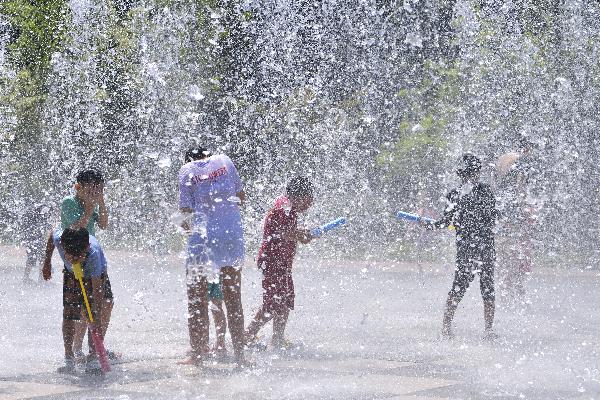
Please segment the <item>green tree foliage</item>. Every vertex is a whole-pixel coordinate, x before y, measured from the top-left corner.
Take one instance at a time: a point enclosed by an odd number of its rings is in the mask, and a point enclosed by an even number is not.
[[[139,94],[137,71],[137,64],[139,57],[135,32],[132,31],[126,2],[114,2],[109,8],[107,18],[101,22],[105,28],[105,34],[98,37],[94,54],[97,71],[96,84],[98,88],[97,97],[100,103],[102,130],[94,142],[95,148],[90,150],[110,171],[123,165],[134,156],[134,149],[129,145],[115,148],[114,143],[134,143],[139,139],[140,131],[136,129],[135,118],[133,114]],[[111,148],[115,150],[106,151]]]
[[[65,1],[53,0],[28,1],[24,0],[8,0],[0,3],[0,13],[8,18],[13,39],[9,46],[9,60],[16,71],[16,79],[10,83],[11,87],[6,97],[2,99],[2,103],[9,103],[16,116],[17,125],[10,136],[18,143],[22,145],[35,141],[42,132],[41,113],[48,89],[46,84],[51,65],[52,56],[62,45],[67,29],[67,14]]]
[[[458,68],[454,62],[440,62],[426,61],[424,65],[424,75],[419,83],[398,92],[397,96],[405,101],[404,118],[398,129],[398,140],[383,146],[376,162],[384,172],[388,183],[392,189],[392,195],[408,200],[416,198],[418,192],[427,189],[428,195],[439,188],[438,176],[448,144],[448,122],[454,118],[459,102],[461,81]]]
[[[8,46],[7,58],[14,75],[12,79],[1,82],[4,86],[0,92],[0,109],[6,112],[5,121],[9,121],[0,132],[2,143],[3,163],[10,172],[4,179],[3,184],[12,190],[2,192],[2,196],[15,197],[15,192],[24,197],[32,196],[37,197],[49,188],[44,187],[46,177],[40,174],[32,175],[28,171],[42,169],[45,165],[46,159],[43,117],[44,108],[48,93],[48,77],[52,67],[51,62],[54,53],[61,48],[67,31],[68,11],[64,0],[5,0],[0,3],[0,15],[8,19],[11,40]],[[11,202],[19,199],[3,199],[4,203]]]

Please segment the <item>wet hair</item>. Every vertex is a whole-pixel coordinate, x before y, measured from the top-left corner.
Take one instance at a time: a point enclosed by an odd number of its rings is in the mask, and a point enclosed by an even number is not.
[[[88,184],[96,184],[94,185],[104,184],[104,178],[101,172],[93,169],[90,169],[79,172],[76,178],[76,182],[83,185]]]
[[[298,176],[291,179],[286,188],[286,195],[289,197],[295,197],[295,198],[308,196],[312,196],[314,189],[312,184],[307,177],[302,176]]]
[[[61,244],[66,254],[77,257],[84,255],[89,245],[89,234],[87,229],[83,228],[73,229],[68,228],[64,230],[61,236]]]
[[[480,172],[482,165],[481,161],[478,157],[471,153],[464,153],[459,160],[459,166],[457,172],[460,177],[469,177],[474,175]]]
[[[185,163],[187,163],[193,161],[200,160],[209,157],[212,153],[207,149],[203,147],[200,146],[198,147],[191,148],[186,151],[184,159]]]

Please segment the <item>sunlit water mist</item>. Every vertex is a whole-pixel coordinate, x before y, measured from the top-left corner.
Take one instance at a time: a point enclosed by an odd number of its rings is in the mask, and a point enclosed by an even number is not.
[[[98,165],[108,176],[107,195],[111,204],[113,226],[104,240],[109,243],[166,250],[179,242],[168,217],[176,208],[176,173],[188,144],[197,142],[232,156],[243,174],[249,199],[244,215],[250,248],[256,245],[264,213],[293,174],[308,174],[318,186],[317,201],[305,220],[311,226],[342,215],[351,219],[344,231],[312,247],[315,255],[339,255],[397,257],[397,237],[404,237],[405,226],[391,218],[395,209],[415,210],[424,200],[429,208],[442,209],[439,199],[456,181],[452,165],[461,152],[474,151],[488,164],[484,178],[491,179],[495,158],[514,148],[515,138],[524,132],[535,141],[539,172],[531,189],[531,200],[538,207],[540,252],[547,255],[562,249],[565,241],[585,250],[591,248],[597,222],[597,169],[591,160],[597,155],[597,44],[597,5],[572,0],[562,5],[552,29],[536,35],[528,32],[516,4],[481,7],[459,0],[450,12],[444,2],[431,2],[428,8],[415,2],[388,2],[366,1],[354,4],[331,0],[318,3],[242,2],[225,9],[211,9],[194,2],[157,3],[153,1],[137,2],[123,18],[107,1],[70,1],[69,35],[63,50],[53,56],[42,143],[49,187],[44,200],[55,202],[67,193],[76,171],[84,165]]]
[[[397,398],[420,380],[432,385],[429,390],[411,393],[423,398],[599,398],[600,378],[598,367],[598,230],[600,214],[598,161],[600,100],[600,5],[596,2],[566,0],[555,9],[529,10],[524,6],[542,2],[426,1],[244,1],[210,9],[201,1],[68,1],[68,30],[63,47],[52,56],[42,134],[11,148],[19,107],[5,99],[19,69],[11,63],[7,46],[11,40],[0,17],[0,224],[3,243],[18,243],[23,211],[32,203],[54,203],[70,192],[76,172],[87,165],[100,168],[105,174],[111,228],[99,235],[107,254],[116,302],[106,346],[124,353],[126,362],[110,373],[119,380],[109,390],[134,390],[132,378],[156,395],[173,398],[191,396],[281,398]],[[177,172],[191,143],[231,155],[242,174],[248,199],[243,211],[248,258],[255,256],[265,213],[293,174],[307,174],[317,186],[315,205],[301,220],[309,228],[344,215],[348,224],[303,247],[293,266],[298,299],[287,332],[302,343],[305,351],[294,356],[248,351],[258,366],[249,374],[227,373],[225,377],[182,373],[173,358],[183,358],[188,348],[185,279],[182,256],[183,241],[170,217],[177,209]],[[446,230],[424,233],[416,225],[394,219],[394,212],[424,210],[435,218],[443,208],[442,196],[457,183],[455,160],[466,150],[478,154],[484,162],[483,178],[502,196],[495,173],[497,158],[514,148],[522,135],[534,142],[534,173],[527,189],[527,202],[536,210],[534,266],[523,299],[507,299],[497,278],[496,341],[483,341],[482,306],[476,280],[456,312],[456,340],[438,341],[443,307],[454,269],[454,233]],[[22,285],[23,250],[2,245],[0,334],[1,384],[29,385],[63,385],[52,371],[63,362],[60,323],[61,286],[58,266],[51,284],[35,286]],[[262,301],[261,272],[248,260],[242,279],[245,316],[250,318]],[[130,3],[130,9],[115,9],[115,4]],[[128,362],[152,359],[154,364]],[[351,392],[363,383],[365,392]]]

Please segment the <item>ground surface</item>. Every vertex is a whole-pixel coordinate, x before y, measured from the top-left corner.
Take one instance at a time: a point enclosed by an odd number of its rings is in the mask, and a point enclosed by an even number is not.
[[[438,339],[443,301],[450,285],[452,271],[449,266],[426,266],[422,275],[414,265],[299,260],[296,267],[297,306],[290,319],[287,336],[302,346],[283,354],[270,350],[249,354],[257,367],[240,373],[227,363],[210,364],[203,370],[175,365],[188,348],[182,261],[175,256],[160,260],[144,255],[109,252],[109,269],[116,300],[113,320],[106,341],[107,347],[124,353],[124,358],[103,381],[63,376],[53,372],[62,362],[60,273],[48,285],[24,286],[21,282],[22,251],[6,247],[0,250],[0,399],[199,399],[440,399],[600,399],[600,274],[596,271],[537,268],[529,284],[531,306],[508,307],[501,298],[496,327],[499,339],[493,343],[482,340],[483,315],[477,284],[469,290],[456,315],[456,339],[442,342]],[[243,296],[247,323],[260,303],[260,275],[249,262],[243,274]]]

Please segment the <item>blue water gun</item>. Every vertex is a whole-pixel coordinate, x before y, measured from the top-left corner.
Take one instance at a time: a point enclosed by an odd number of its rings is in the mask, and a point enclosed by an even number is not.
[[[316,237],[318,237],[331,230],[341,226],[345,224],[346,222],[346,218],[341,217],[336,219],[321,226],[315,228],[310,231],[311,236]]]
[[[399,210],[396,214],[397,219],[402,219],[414,222],[418,222],[422,220],[426,222],[431,223],[435,222],[435,220],[431,218],[425,217],[423,217],[417,214],[413,214],[400,211]]]
[[[397,219],[402,219],[414,222],[424,221],[431,224],[432,223],[436,222],[434,219],[426,217],[421,216],[417,214],[408,213],[400,211],[399,210],[396,214]],[[454,224],[447,227],[450,230],[455,230]]]

